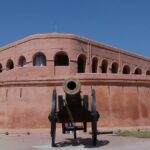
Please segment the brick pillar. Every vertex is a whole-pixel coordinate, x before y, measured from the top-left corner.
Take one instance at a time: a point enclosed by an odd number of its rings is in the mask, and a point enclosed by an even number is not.
[[[77,72],[77,61],[75,60],[70,60],[69,64],[70,68],[70,74],[76,74]]]
[[[54,60],[48,60],[47,62],[47,66],[49,69],[49,73],[50,75],[54,75],[55,73]]]
[[[88,43],[88,47],[87,60],[86,66],[85,73],[91,73],[92,71],[92,48],[91,43]]]

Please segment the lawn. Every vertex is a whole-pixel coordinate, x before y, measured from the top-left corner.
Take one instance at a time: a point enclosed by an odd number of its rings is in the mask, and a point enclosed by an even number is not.
[[[118,131],[114,133],[116,134],[114,135],[121,136],[127,136],[131,137],[144,138],[150,138],[150,131]]]

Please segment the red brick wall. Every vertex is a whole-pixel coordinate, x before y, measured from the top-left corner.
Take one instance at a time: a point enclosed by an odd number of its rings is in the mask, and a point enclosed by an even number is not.
[[[115,48],[99,43],[73,35],[65,34],[45,34],[41,35],[34,35],[0,48],[0,63],[3,67],[3,71],[0,75],[0,128],[30,128],[49,127],[49,123],[47,117],[51,107],[52,88],[57,87],[58,94],[63,94],[62,87],[63,80],[68,77],[72,76],[80,79],[82,86],[82,94],[88,94],[90,98],[91,88],[96,89],[97,105],[97,109],[101,115],[98,125],[103,126],[137,126],[150,125],[150,77],[144,73],[150,69],[150,60],[140,56],[126,52],[120,49]],[[69,59],[69,66],[55,66],[54,61],[55,55],[59,52],[65,52]],[[43,67],[33,66],[33,57],[40,52],[46,56],[46,66]],[[81,74],[77,73],[77,60],[81,53],[86,56],[85,73]],[[92,73],[91,69],[92,63],[92,58],[98,58],[97,73]],[[105,58],[108,62],[108,66],[107,73],[101,73],[101,63]],[[119,69],[118,74],[111,74],[111,64],[114,62],[118,63]],[[18,67],[18,61],[20,56],[24,56],[27,62],[26,67]],[[6,64],[8,59],[12,59],[14,63],[14,69],[10,70],[6,70]],[[123,75],[122,70],[124,65],[129,65],[131,70],[130,75]],[[138,66],[142,71],[142,75],[133,75],[134,71]]]

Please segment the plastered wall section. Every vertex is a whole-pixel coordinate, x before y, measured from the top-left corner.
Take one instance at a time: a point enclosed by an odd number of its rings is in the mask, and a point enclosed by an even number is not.
[[[109,127],[140,126],[146,126],[150,125],[150,85],[144,85],[140,86],[135,83],[125,85],[123,81],[118,84],[113,83],[113,85],[102,82],[95,83],[93,76],[90,80],[90,84],[82,78],[80,80],[82,84],[82,95],[89,95],[89,109],[91,109],[91,88],[94,88],[96,90],[97,106],[97,110],[100,114],[100,118],[97,126]],[[56,87],[58,95],[64,95],[62,88],[63,79],[60,79],[55,82],[43,83],[34,83],[30,82],[30,85],[25,84],[12,86],[2,87],[0,89],[0,128],[42,128],[49,127],[48,115],[51,109],[51,103],[52,91],[54,87]]]

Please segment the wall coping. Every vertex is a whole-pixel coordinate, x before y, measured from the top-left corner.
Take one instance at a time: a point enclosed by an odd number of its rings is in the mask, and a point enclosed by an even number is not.
[[[118,75],[106,74],[106,75],[99,73],[95,74],[89,73],[87,74],[81,74],[71,75],[65,76],[67,75],[61,76],[57,75],[53,76],[42,77],[37,79],[32,79],[25,77],[27,78],[18,79],[16,78],[13,80],[0,81],[0,85],[1,87],[6,86],[37,86],[35,85],[42,86],[61,86],[66,78],[78,78],[80,81],[82,86],[83,85],[91,86],[110,85],[110,86],[113,85],[121,86],[125,85],[134,86],[150,86],[150,77],[143,75]]]

